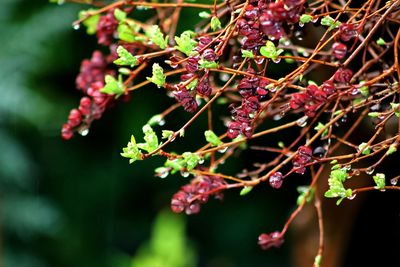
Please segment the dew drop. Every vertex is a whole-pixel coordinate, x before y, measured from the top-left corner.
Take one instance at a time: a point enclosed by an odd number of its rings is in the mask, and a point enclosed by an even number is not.
[[[220,80],[224,82],[228,81],[230,76],[229,75],[225,73],[221,73],[221,75],[219,75]]]
[[[273,116],[273,119],[274,121],[278,121],[282,119],[282,115],[280,114],[276,114]]]
[[[181,172],[181,176],[186,178],[187,177],[191,174],[188,172],[181,171],[180,174]]]
[[[297,40],[302,41],[303,39],[303,35],[301,31],[295,31],[294,34],[294,36]]]
[[[272,87],[267,89],[271,92],[272,92],[272,93],[277,91],[277,87]]]
[[[342,124],[343,123],[346,123],[347,121],[347,115],[344,115],[341,119]]]
[[[304,27],[304,23],[300,22],[299,21],[299,26],[302,27]]]
[[[353,170],[353,175],[358,176],[360,175],[360,171],[358,169],[354,169],[356,170]]]
[[[303,51],[302,54],[304,57],[308,57],[310,55],[309,52],[305,51]],[[302,62],[305,62],[305,60],[302,60]]]
[[[80,28],[80,24],[74,24],[73,27],[74,30],[79,30]]]
[[[351,165],[347,165],[343,167],[344,169],[348,171],[351,170]]]
[[[308,117],[306,116],[304,116],[302,117],[296,121],[297,125],[301,127],[305,127],[307,124]]]
[[[227,151],[228,147],[224,147],[220,149],[217,151],[220,153],[225,153]]]
[[[277,57],[279,58],[273,59],[273,62],[277,64],[280,63],[281,59],[282,58]]]
[[[356,95],[360,93],[359,89],[357,88],[353,88],[350,92],[351,95]]]
[[[371,112],[372,111],[378,111],[380,108],[380,104],[376,104],[370,107]]]
[[[166,121],[163,119],[162,119],[158,121],[158,125],[161,126],[165,125]]]
[[[205,162],[204,158],[201,158],[198,162],[198,164],[203,164]]]
[[[78,132],[81,136],[85,136],[89,133],[89,129],[87,127],[83,127],[79,129]]]
[[[397,178],[392,178],[390,181],[391,185],[395,186],[397,184],[398,180]]]
[[[374,173],[375,169],[373,167],[369,167],[368,169],[367,167],[366,174],[370,175]]]
[[[316,23],[318,21],[318,17],[317,16],[315,17],[311,20],[312,23]]]
[[[347,197],[347,199],[352,200],[358,195],[356,194],[352,194],[351,196]]]
[[[255,59],[256,64],[262,64],[264,62],[265,58],[261,57]]]
[[[323,147],[319,146],[320,147],[316,147],[313,152],[313,154],[315,157],[322,158],[325,156],[326,152],[326,151]]]
[[[168,176],[168,172],[164,172],[160,174],[159,177],[162,178],[166,178]]]
[[[372,151],[377,151],[383,148],[381,147],[383,146],[378,145],[374,145],[372,148]]]
[[[178,66],[178,64],[170,62],[172,63],[168,64],[172,67],[170,68],[176,69]]]

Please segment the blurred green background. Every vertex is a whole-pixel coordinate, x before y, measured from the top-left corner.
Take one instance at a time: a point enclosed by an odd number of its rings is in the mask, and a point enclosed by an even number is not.
[[[295,206],[296,192],[294,183],[276,193],[265,185],[244,197],[239,197],[237,191],[227,192],[224,202],[211,201],[195,216],[172,215],[169,211],[170,198],[187,179],[177,176],[162,180],[153,176],[153,170],[162,161],[156,158],[131,165],[118,154],[131,135],[140,133],[141,126],[153,115],[162,111],[173,101],[166,97],[154,97],[159,91],[152,87],[133,93],[131,102],[119,104],[105,113],[101,121],[95,121],[86,137],[78,136],[69,141],[60,140],[60,127],[66,120],[69,110],[77,106],[81,95],[75,88],[75,79],[82,59],[89,58],[96,46],[94,37],[87,36],[83,30],[74,31],[71,25],[82,6],[71,4],[60,6],[43,1],[17,0],[1,0],[0,7],[0,180],[0,233],[1,241],[0,252],[1,266],[10,267],[91,266],[102,267],[195,267],[290,266],[290,234],[283,248],[262,252],[256,244],[259,233],[279,229]],[[188,130],[182,147],[176,144],[170,147],[179,151],[190,149],[203,134],[195,129],[202,126],[200,122]],[[241,161],[234,159],[223,168],[233,174],[251,162],[250,155],[245,152]],[[174,129],[187,118],[188,114],[181,114],[168,121],[166,127]],[[360,242],[351,245],[360,246]]]

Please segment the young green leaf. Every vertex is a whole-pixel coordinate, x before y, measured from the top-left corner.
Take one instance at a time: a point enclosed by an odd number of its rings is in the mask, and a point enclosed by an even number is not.
[[[400,111],[399,106],[400,108],[400,103],[390,103],[392,110],[393,110],[396,117],[400,117]]]
[[[117,29],[118,37],[120,40],[128,42],[133,42],[136,40],[133,29],[127,25],[125,24],[120,24]]]
[[[254,55],[252,51],[248,50],[242,50],[242,57],[249,58],[254,58]]]
[[[205,137],[207,142],[208,142],[213,146],[218,146],[222,144],[223,143],[215,133],[212,130],[208,130],[204,132]]]
[[[335,29],[335,28],[339,27],[341,23],[338,21],[334,22],[336,21],[331,17],[329,16],[326,16],[321,19],[321,25],[328,26],[329,28],[329,30]]]
[[[375,188],[380,190],[384,189],[385,185],[385,174],[381,173],[377,173],[377,174],[373,176],[373,179],[376,185]]]
[[[99,91],[106,94],[115,95],[118,97],[124,93],[126,88],[122,81],[122,77],[120,75],[118,80],[116,80],[113,76],[109,75],[106,75],[105,78],[105,86]]]
[[[208,61],[202,58],[202,59],[199,60],[199,68],[209,69],[210,68],[218,68],[218,63],[217,63],[214,61]]]
[[[174,133],[173,131],[169,130],[162,130],[162,139],[168,139],[172,137]]]
[[[299,22],[303,24],[309,23],[312,19],[312,16],[308,14],[304,14],[300,16]]]
[[[322,258],[322,257],[320,254],[316,256],[314,260],[314,263],[315,267],[320,267],[321,262]]]
[[[368,116],[374,118],[379,116],[381,114],[378,112],[370,112],[369,111]]]
[[[206,19],[210,17],[211,15],[209,12],[203,11],[198,14],[199,16],[200,17]]]
[[[358,150],[362,152],[361,153],[364,155],[366,155],[370,154],[371,150],[367,143],[364,142],[362,143],[358,146]]]
[[[196,86],[198,82],[198,79],[197,78],[193,80],[188,84],[187,83],[186,88],[191,91],[191,90],[195,89]]]
[[[369,90],[368,86],[362,84],[366,83],[364,82],[366,81],[360,81],[360,85],[363,85],[359,88],[360,93],[364,96],[367,97],[369,94]]]
[[[121,23],[125,22],[127,16],[126,12],[123,11],[117,8],[117,9],[114,10],[114,17]]]
[[[317,131],[318,131],[324,128],[326,126],[320,122],[318,122],[317,126],[313,128]],[[328,133],[328,128],[326,128],[321,135],[321,137],[326,136]]]
[[[315,188],[310,189],[308,186],[300,186],[296,188],[298,189],[297,190],[299,194],[299,195],[297,199],[297,205],[301,205],[301,204],[306,196],[306,201],[308,204],[312,200],[314,196]]]
[[[295,60],[291,58],[287,58],[290,57],[294,56],[293,55],[289,53],[286,53],[283,55],[287,57],[283,59],[285,60],[285,62],[289,64],[291,64],[295,62]]]
[[[184,163],[185,165],[185,163],[183,159],[175,159],[173,160],[167,160],[164,164],[165,167],[167,167],[171,168],[171,174],[173,174],[185,168]]]
[[[127,147],[123,148],[123,152],[119,154],[123,157],[131,159],[129,161],[130,164],[137,160],[141,160],[142,159],[142,155],[136,143],[134,136],[132,134],[130,142],[127,145]]]
[[[163,116],[159,114],[152,116],[148,122],[146,123],[149,124],[151,126],[153,126],[161,124],[163,121]]]
[[[97,25],[100,18],[100,14],[92,15],[88,15],[92,12],[96,10],[94,9],[90,9],[88,10],[84,10],[79,12],[79,19],[84,19],[82,23],[86,28],[86,30],[87,34],[92,35],[96,33],[97,29]]]
[[[150,153],[157,149],[159,145],[158,140],[158,138],[156,134],[153,130],[150,125],[147,124],[143,126],[142,130],[144,134],[144,137],[145,143],[138,144],[138,147],[141,149],[145,150],[149,153]]]
[[[184,160],[186,167],[187,170],[190,171],[192,170],[198,165],[202,158],[198,155],[194,153],[188,152],[186,152],[182,154],[182,156]]]
[[[164,37],[164,36],[160,29],[158,25],[152,25],[145,30],[145,34],[149,39],[151,42],[157,45],[162,49],[164,49],[167,47],[168,43],[168,36]]]
[[[152,67],[152,77],[147,77],[147,81],[148,80],[157,85],[159,88],[164,86],[166,81],[166,77],[164,74],[163,68],[157,63],[154,63]]]
[[[247,194],[252,191],[253,187],[251,186],[245,186],[241,189],[240,194],[240,196],[243,196]]]
[[[376,42],[379,46],[383,46],[387,44],[386,43],[384,39],[380,37]]]
[[[214,16],[211,19],[211,25],[210,25],[212,30],[214,31],[221,28],[221,23],[218,17]]]
[[[177,44],[177,46],[175,46],[175,48],[188,56],[192,53],[197,43],[197,42],[192,39],[191,36],[191,32],[189,31],[184,31],[180,36],[180,37],[175,36],[174,38]]]
[[[388,155],[390,155],[396,152],[397,150],[397,146],[395,144],[391,144],[389,147],[389,148],[386,153]]]
[[[337,202],[336,204],[339,205],[344,198],[348,198],[352,196],[352,190],[350,189],[345,189],[343,183],[347,178],[347,170],[344,168],[340,169],[338,169],[332,170],[330,176],[328,180],[329,188],[329,190],[325,192],[324,196],[328,198],[334,198],[338,197],[340,198]]]
[[[119,58],[113,62],[118,65],[127,65],[133,67],[137,65],[138,65],[138,61],[136,57],[134,56],[127,50],[122,46],[118,46],[117,51]]]
[[[265,57],[274,60],[278,59],[276,58],[284,51],[281,49],[277,50],[277,49],[274,43],[273,42],[268,40],[265,45],[260,48],[260,54]]]

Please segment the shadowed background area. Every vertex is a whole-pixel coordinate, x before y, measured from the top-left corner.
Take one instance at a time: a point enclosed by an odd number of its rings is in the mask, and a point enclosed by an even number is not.
[[[87,36],[83,29],[74,32],[71,25],[82,6],[71,4],[60,6],[43,1],[2,0],[0,10],[0,36],[1,40],[0,61],[0,234],[1,238],[0,257],[2,266],[9,267],[91,266],[176,267],[206,266],[211,267],[290,266],[291,237],[287,236],[284,246],[263,253],[256,244],[259,233],[279,230],[295,206],[297,195],[295,187],[308,181],[289,181],[279,192],[262,185],[246,197],[240,197],[237,191],[228,192],[222,202],[212,200],[203,207],[200,214],[192,217],[171,214],[168,207],[172,194],[188,180],[177,175],[162,179],[153,176],[153,170],[164,161],[156,158],[131,165],[118,154],[128,141],[131,134],[139,134],[141,128],[151,116],[160,112],[171,104],[172,100],[166,97],[155,97],[161,90],[149,87],[132,94],[131,102],[118,104],[106,112],[101,121],[95,121],[86,137],[77,136],[68,142],[60,139],[60,127],[67,117],[69,110],[77,106],[81,95],[75,88],[75,79],[82,59],[89,58],[96,45],[94,37]],[[399,242],[385,248],[381,246],[388,235],[399,240],[399,220],[398,195],[387,193],[368,203],[368,211],[362,211],[349,246],[347,266],[377,264],[379,257],[363,260],[367,251],[377,254],[399,250]],[[172,148],[181,151],[199,147],[195,142],[204,138],[200,128],[204,122],[198,122],[187,131],[182,146],[173,143]],[[262,161],[262,154],[243,152],[243,157],[230,160],[223,168],[233,174],[254,161]],[[169,129],[177,129],[189,115],[181,113],[166,123]],[[388,206],[391,212],[384,214],[382,205]],[[382,234],[371,230],[380,228]]]

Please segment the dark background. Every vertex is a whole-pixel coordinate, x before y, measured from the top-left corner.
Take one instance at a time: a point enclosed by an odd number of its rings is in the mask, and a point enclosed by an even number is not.
[[[295,206],[297,184],[291,182],[279,192],[262,185],[246,197],[239,197],[236,191],[227,192],[224,202],[211,201],[203,207],[201,214],[189,217],[161,212],[169,207],[170,198],[186,180],[178,175],[162,179],[153,176],[153,169],[161,164],[162,160],[155,158],[131,165],[118,154],[128,141],[131,134],[140,134],[141,127],[153,115],[163,111],[172,101],[155,88],[149,87],[133,93],[131,102],[118,104],[92,125],[89,135],[85,137],[78,136],[69,141],[62,141],[59,134],[61,125],[66,121],[69,110],[77,106],[81,95],[75,88],[74,82],[82,59],[89,58],[96,46],[95,38],[85,34],[84,30],[74,31],[71,24],[82,6],[73,4],[60,6],[42,1],[0,0],[0,209],[1,213],[0,232],[1,239],[0,256],[2,267],[76,266],[95,267],[112,266],[170,267],[189,266],[228,267],[251,266],[290,266],[290,233],[283,248],[262,252],[256,244],[258,234],[280,229]],[[373,193],[374,198],[367,198],[352,234],[345,266],[371,266],[384,263],[388,266],[400,266],[399,262],[390,258],[399,250],[400,236],[399,226],[400,204],[398,195]],[[187,131],[182,145],[172,144],[171,149],[183,151],[198,147],[194,141],[203,139],[199,122]],[[241,157],[228,162],[222,169],[233,174],[255,159],[256,155],[245,152]],[[176,129],[189,117],[183,112],[168,119],[165,128]],[[162,259],[156,264],[142,263],[147,259]],[[179,259],[164,260],[172,255],[180,255]],[[163,246],[163,241],[170,245]]]

